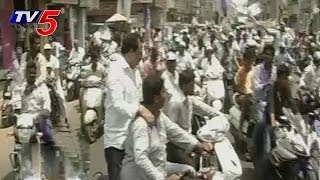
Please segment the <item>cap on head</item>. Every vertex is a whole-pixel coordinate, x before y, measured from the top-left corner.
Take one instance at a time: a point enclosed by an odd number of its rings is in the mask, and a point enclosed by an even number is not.
[[[44,45],[44,50],[51,50],[52,48],[52,46],[51,45],[47,43],[47,44]]]

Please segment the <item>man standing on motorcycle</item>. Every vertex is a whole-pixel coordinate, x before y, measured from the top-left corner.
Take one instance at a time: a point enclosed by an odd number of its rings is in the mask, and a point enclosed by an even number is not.
[[[45,44],[44,47],[44,55],[46,59],[46,63],[51,65],[49,65],[50,68],[51,66],[53,71],[50,75],[50,78],[53,78],[55,87],[54,87],[57,93],[59,101],[59,106],[61,114],[60,117],[60,122],[68,122],[67,117],[67,106],[65,98],[65,95],[62,86],[60,78],[60,63],[58,59],[53,55],[51,54],[53,49],[51,45],[49,44]]]
[[[122,163],[125,154],[124,151],[124,142],[128,135],[128,127],[138,114],[139,115],[145,118],[144,119],[150,123],[154,123],[154,116],[144,106],[140,105],[142,98],[142,81],[140,73],[137,68],[142,56],[142,43],[137,34],[129,34],[124,38],[121,50],[121,55],[116,60],[111,62],[106,85],[107,89],[107,96],[105,102],[105,116],[104,137],[105,157],[108,164],[109,179],[114,180],[119,180]]]

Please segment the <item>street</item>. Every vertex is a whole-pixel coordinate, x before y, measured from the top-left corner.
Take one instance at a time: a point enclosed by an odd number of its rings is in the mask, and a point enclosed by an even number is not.
[[[5,129],[0,129],[0,140],[1,144],[0,153],[0,180],[13,180],[12,168],[8,157],[10,152],[13,148],[13,144],[14,140],[13,137],[7,135],[12,131],[12,128]],[[91,149],[90,154],[91,165],[89,177],[91,177],[97,172],[101,172],[106,174],[107,169],[104,157],[103,146],[103,136],[97,142],[91,145]],[[68,113],[71,126],[75,131],[79,131],[80,123],[80,115],[78,111],[78,101],[68,103],[69,110]],[[243,173],[242,180],[253,180],[254,178],[253,167],[252,163],[242,162],[243,168]],[[231,140],[232,142],[232,137]]]

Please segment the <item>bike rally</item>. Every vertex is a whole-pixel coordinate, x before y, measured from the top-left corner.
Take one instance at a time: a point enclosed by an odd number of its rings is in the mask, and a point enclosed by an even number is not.
[[[74,4],[59,0],[51,0],[44,2],[3,0],[0,4],[0,141],[0,179],[7,180],[320,180],[320,25],[318,21],[320,2],[313,0],[143,0],[79,0]],[[116,12],[104,19],[103,12],[108,9]],[[96,18],[99,23],[88,23]],[[295,12],[288,7],[297,7]],[[291,19],[293,13],[299,14]]]

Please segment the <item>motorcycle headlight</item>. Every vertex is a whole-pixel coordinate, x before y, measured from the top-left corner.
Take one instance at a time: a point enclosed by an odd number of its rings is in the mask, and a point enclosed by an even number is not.
[[[29,143],[31,137],[32,129],[28,129],[30,128],[26,129],[17,129],[17,134],[18,138],[21,143]]]

